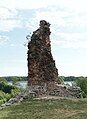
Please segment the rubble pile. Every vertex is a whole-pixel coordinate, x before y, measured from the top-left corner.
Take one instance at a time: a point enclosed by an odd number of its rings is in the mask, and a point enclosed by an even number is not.
[[[68,98],[72,99],[81,98],[81,89],[78,87],[71,87],[73,86],[67,87],[66,85],[58,84],[55,82],[56,83],[52,82],[48,82],[50,83],[43,83],[43,85],[34,85],[30,86],[24,91],[15,97],[11,98],[8,102],[5,103],[0,106],[0,109],[2,109],[9,106],[19,103],[27,99],[32,99],[30,98],[39,99],[47,99],[49,100],[50,98],[55,99],[59,99],[59,97],[66,99]]]
[[[67,87],[67,85],[61,84],[57,84],[59,83],[52,81],[54,82],[50,81],[52,82],[48,82],[41,84],[43,85],[35,85],[29,86],[29,90],[32,94],[32,91],[34,95],[35,93],[35,97],[42,97],[49,96],[47,97],[52,96],[62,97],[75,98],[81,98],[81,89],[79,87],[75,87],[71,86]]]

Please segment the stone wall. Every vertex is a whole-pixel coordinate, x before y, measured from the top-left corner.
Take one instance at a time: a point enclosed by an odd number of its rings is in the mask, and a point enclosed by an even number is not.
[[[58,71],[55,65],[55,61],[53,59],[51,52],[50,33],[51,35],[50,28],[50,24],[44,20],[42,20],[41,19],[39,28],[35,31],[33,33],[31,37],[31,41],[28,44],[28,78],[29,76],[28,85],[30,85],[41,84],[42,82],[53,81],[58,81],[56,82],[61,83],[58,79]]]

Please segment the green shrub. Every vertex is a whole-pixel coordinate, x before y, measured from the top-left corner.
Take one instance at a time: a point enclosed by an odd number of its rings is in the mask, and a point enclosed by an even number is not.
[[[5,78],[1,77],[0,78],[0,83],[3,82],[3,83],[7,83],[7,80]]]
[[[0,83],[0,106],[3,102],[4,103],[10,99],[11,98],[19,94],[21,90],[18,88],[14,86],[8,85],[7,83],[1,82]]]
[[[11,90],[11,95],[12,97],[18,95],[20,93],[20,89],[19,88],[15,88]]]
[[[59,76],[58,79],[63,85],[64,83],[64,76]]]
[[[4,92],[0,90],[0,100],[2,100],[4,98],[5,94]]]
[[[11,90],[14,89],[14,86],[8,85],[7,84],[3,86],[3,92],[7,93],[11,93]]]
[[[3,104],[3,100],[0,100],[0,105]]]
[[[5,96],[7,102],[12,96],[11,95],[11,94],[6,93]]]
[[[81,89],[82,91],[82,95],[85,99],[87,96],[87,78],[82,77],[77,80],[76,81],[77,87],[78,85]]]

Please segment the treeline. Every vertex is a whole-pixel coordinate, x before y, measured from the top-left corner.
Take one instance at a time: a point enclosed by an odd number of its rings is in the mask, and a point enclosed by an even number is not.
[[[5,79],[7,81],[15,81],[13,80],[18,81],[28,81],[28,77],[26,76],[8,76],[6,77],[0,77],[1,78]],[[64,81],[75,81],[81,78],[87,78],[87,77],[79,76],[81,77],[70,76],[64,77],[66,76],[59,76],[59,79],[62,79]]]
[[[2,78],[7,81],[16,81],[14,82],[19,81],[28,81],[28,77],[26,76],[8,76],[6,77],[0,77],[1,78]],[[81,77],[69,76],[65,77],[67,76],[60,76],[58,77],[60,80],[67,81],[75,81],[81,78],[87,78],[87,77],[79,76]]]
[[[1,78],[2,78],[7,81],[27,81],[28,79],[28,77],[24,76],[19,77],[21,76],[8,76],[6,77],[0,77]]]
[[[74,81],[78,80],[82,78],[87,78],[87,77],[79,76],[81,77],[70,76],[64,77],[66,76],[59,76],[59,79],[65,81]]]

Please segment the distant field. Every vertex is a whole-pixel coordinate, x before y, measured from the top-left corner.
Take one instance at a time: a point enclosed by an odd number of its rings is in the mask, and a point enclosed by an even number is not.
[[[0,119],[87,119],[87,99],[76,100],[72,99],[74,100],[66,99],[58,99],[56,100],[51,99],[47,100],[28,100],[19,104],[20,105],[16,105],[9,107],[8,107],[2,110],[0,110]]]

